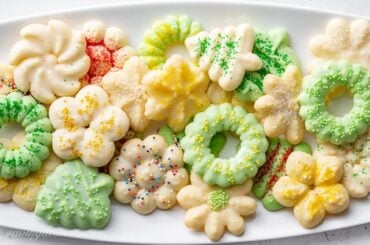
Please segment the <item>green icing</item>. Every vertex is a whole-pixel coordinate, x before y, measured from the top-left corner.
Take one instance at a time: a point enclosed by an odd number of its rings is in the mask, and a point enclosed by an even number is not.
[[[202,30],[202,28],[198,22],[192,21],[189,17],[182,15],[184,16],[171,15],[164,19],[157,20],[153,25],[152,28],[144,33],[144,38],[143,42],[139,45],[138,51],[139,55],[145,60],[150,69],[157,69],[161,67],[165,62],[166,58],[165,57],[166,51],[170,45],[174,44],[183,43],[187,37],[193,36]]]
[[[218,189],[220,190],[213,191],[208,194],[208,203],[213,211],[219,211],[225,208],[226,208],[227,204],[228,204],[229,198],[228,194],[222,189]]]
[[[255,30],[255,41],[253,49],[253,52],[262,60],[263,66],[260,70],[252,72],[247,72],[238,88],[235,90],[235,94],[238,99],[243,102],[250,101],[256,101],[259,97],[263,95],[263,79],[268,74],[273,74],[279,76],[283,75],[285,70],[288,65],[294,65],[300,67],[300,63],[297,56],[289,46],[289,39],[288,32],[284,29],[276,29],[267,33],[259,30]]]
[[[192,165],[192,170],[202,177],[205,182],[211,185],[217,185],[224,188],[237,184],[242,184],[249,178],[254,176],[257,172],[258,168],[265,162],[265,151],[267,150],[268,144],[262,127],[252,113],[248,113],[241,107],[226,103],[218,105],[212,105],[203,112],[197,114],[192,123],[188,124],[185,130],[186,135],[181,141],[181,145],[184,151],[184,161]],[[227,159],[218,158],[211,153],[211,149],[208,147],[213,136],[218,132],[226,132],[230,131],[238,135],[241,141],[240,148],[234,157]]]
[[[100,173],[94,168],[87,166],[80,160],[73,160],[65,163],[57,167],[55,171],[48,177],[43,187],[38,196],[35,210],[35,214],[40,217],[49,224],[55,226],[61,226],[67,228],[77,228],[81,229],[96,228],[102,228],[108,223],[111,213],[111,206],[109,196],[114,188],[114,180],[108,175]]]
[[[269,138],[269,147],[266,153],[266,161],[262,167],[259,170],[257,174],[254,178],[254,182],[252,190],[257,198],[261,200],[263,205],[267,210],[271,211],[275,211],[284,208],[273,198],[271,191],[274,185],[279,178],[286,175],[285,168],[286,161],[289,155],[294,151],[302,151],[308,153],[312,153],[311,148],[309,144],[302,142],[297,145],[291,145],[288,141],[284,139],[274,138]]]
[[[3,145],[0,145],[0,178],[9,179],[15,177],[26,177],[32,171],[36,171],[41,167],[42,161],[48,157],[52,138],[52,131],[53,129],[49,120],[47,117],[47,111],[45,107],[39,104],[30,96],[25,96],[18,92],[14,92],[7,95],[0,95],[0,127],[8,123],[15,122],[21,124],[25,129],[25,141],[19,148],[13,149],[5,149]]]
[[[339,145],[343,143],[350,143],[355,141],[357,136],[365,132],[369,126],[370,120],[370,73],[363,66],[356,64],[352,64],[346,61],[339,61],[335,62],[328,62],[315,71],[309,76],[305,77],[304,81],[303,90],[300,95],[300,115],[305,121],[306,130],[316,135],[318,139],[325,141],[329,141],[334,144]],[[342,117],[337,117],[331,114],[327,111],[324,99],[329,91],[337,87],[346,87],[353,95],[353,106],[351,111]]]

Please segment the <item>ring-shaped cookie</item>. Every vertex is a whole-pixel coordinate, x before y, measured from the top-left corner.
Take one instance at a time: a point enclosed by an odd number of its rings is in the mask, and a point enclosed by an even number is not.
[[[21,178],[27,176],[32,171],[36,171],[40,169],[43,160],[47,158],[49,154],[49,148],[52,138],[52,127],[47,115],[47,111],[45,107],[37,103],[33,97],[29,96],[23,96],[21,93],[15,92],[6,96],[1,94],[0,99],[0,127],[1,127],[9,123],[18,123],[24,128],[26,135],[23,143],[21,146],[13,148],[5,147],[0,143],[0,177],[6,179],[17,177]]]
[[[150,69],[156,69],[161,67],[165,63],[166,59],[166,52],[169,46],[180,43],[184,43],[185,39],[189,37],[193,36],[202,30],[201,25],[196,21],[191,20],[188,16],[182,15],[179,16],[175,15],[171,15],[166,18],[158,20],[153,24],[152,28],[144,33],[144,39],[139,47],[138,52],[140,56],[144,59]]]
[[[350,63],[346,61],[341,61],[337,62],[329,62],[316,71],[311,75],[305,78],[303,90],[300,95],[300,114],[305,121],[306,129],[317,136],[321,140],[330,142],[337,145],[344,143],[349,143],[354,141],[358,136],[366,131],[370,122],[370,74],[363,66]],[[341,86],[345,87],[353,94],[353,106],[350,112],[341,117],[337,117],[331,114],[327,111],[324,99],[327,94],[334,89]]]
[[[263,128],[252,113],[248,113],[241,107],[226,103],[218,105],[212,105],[206,110],[196,115],[193,122],[188,125],[185,130],[186,135],[181,141],[181,145],[184,151],[184,161],[192,165],[193,171],[200,175],[207,184],[213,185],[215,184],[224,188],[232,185],[244,183],[248,178],[252,177],[256,174],[258,169],[265,161],[265,153],[268,147],[268,143],[264,133]],[[216,158],[210,151],[209,144],[213,136],[218,132],[224,131],[232,131],[240,137],[241,143],[238,151],[235,156],[228,159]]]

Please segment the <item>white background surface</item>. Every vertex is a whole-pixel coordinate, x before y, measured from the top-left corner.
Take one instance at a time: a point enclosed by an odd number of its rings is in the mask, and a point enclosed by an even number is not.
[[[106,4],[119,3],[124,1],[110,0],[0,0],[0,21],[7,19],[44,12],[72,8],[76,8]],[[262,242],[253,242],[247,244],[269,244],[273,245],[288,244],[370,244],[370,224],[347,229],[293,238]],[[331,10],[360,15],[369,18],[370,0],[271,0],[267,1],[263,0],[258,2],[268,2],[290,4],[314,8]],[[27,232],[12,230],[0,227],[0,244],[82,244],[102,244],[91,242],[65,238],[52,237],[40,234],[34,234]],[[276,224],[280,226],[285,224]],[[0,60],[4,60],[3,56]]]

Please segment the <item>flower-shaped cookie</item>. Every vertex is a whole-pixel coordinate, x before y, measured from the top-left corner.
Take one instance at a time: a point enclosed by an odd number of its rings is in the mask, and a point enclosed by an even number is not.
[[[347,208],[349,204],[349,196],[347,191],[343,185],[339,183],[343,174],[343,165],[337,156],[328,156],[320,157],[316,159],[307,153],[297,151],[292,153],[287,160],[286,169],[287,176],[283,176],[278,180],[273,188],[272,193],[275,199],[284,206],[289,207],[294,207],[294,214],[299,223],[306,228],[310,228],[315,226],[322,222],[326,213],[333,214],[341,212]]]
[[[32,24],[25,27],[20,32],[22,39],[13,46],[10,52],[10,64],[15,66],[14,79],[16,85],[18,89],[24,92],[30,91],[33,97],[42,103],[49,104],[53,102],[57,97],[74,95],[80,88],[80,84],[79,79],[83,77],[88,71],[90,64],[90,58],[85,54],[86,44],[84,36],[80,32],[71,30],[65,23],[57,20],[50,20],[47,26],[39,24]]]
[[[110,175],[117,181],[114,190],[114,195],[117,200],[122,203],[131,203],[132,208],[137,212],[141,214],[148,214],[154,211],[157,207],[161,209],[170,209],[176,202],[176,195],[178,191],[188,183],[188,175],[186,170],[183,166],[183,152],[178,146],[174,145],[168,146],[163,137],[159,135],[149,135],[143,141],[137,138],[129,140],[123,144],[120,155],[113,159],[109,166]]]
[[[284,134],[290,144],[298,144],[302,139],[304,135],[304,125],[303,121],[299,115],[299,103],[298,98],[302,81],[301,75],[297,67],[289,65],[281,78],[270,74],[265,77],[263,82],[265,95],[257,99],[254,106],[255,109],[262,121],[266,135],[270,137],[276,137]]]
[[[185,216],[184,221],[186,226],[194,230],[199,231],[203,230],[210,239],[215,241],[220,239],[225,232],[225,228],[234,235],[241,235],[244,231],[245,225],[245,221],[243,217],[255,213],[256,209],[256,201],[252,198],[245,195],[250,192],[252,185],[252,181],[248,180],[243,184],[224,189],[207,185],[195,172],[191,172],[191,184],[181,189],[177,196],[177,199],[181,206],[187,210]]]
[[[33,173],[26,177],[18,180],[19,179],[4,180],[0,178],[0,202],[3,202],[13,200],[16,205],[25,210],[31,211],[35,208],[37,196],[46,180],[46,179],[55,169],[62,161],[55,154],[51,153],[47,159],[43,162],[42,167],[38,171]]]
[[[127,38],[125,34],[121,29],[114,27],[106,27],[101,21],[89,21],[83,27],[83,32],[87,41],[86,54],[90,57],[91,63],[88,73],[85,79],[88,84],[99,84],[103,76],[113,68],[121,69],[127,60],[135,54],[135,52],[131,47],[127,46]]]
[[[360,198],[368,196],[370,189],[370,128],[368,132],[358,138],[354,143],[350,144],[344,144],[339,146],[328,143],[324,143],[318,144],[318,148],[315,152],[316,156],[337,156],[341,160],[344,165],[344,175],[342,181],[343,185],[345,186],[351,197],[356,198]]]
[[[12,67],[8,65],[0,64],[0,95],[5,95],[10,93],[16,91],[16,87],[14,83],[13,74],[13,69]]]
[[[146,63],[138,57],[132,57],[124,65],[123,69],[109,72],[102,78],[102,86],[108,94],[112,104],[121,108],[126,112],[130,120],[130,126],[136,131],[140,132],[146,129],[149,123],[149,119],[145,115],[145,105],[148,99],[144,85],[142,84],[142,80],[148,69]]]
[[[110,104],[107,93],[100,87],[96,85],[88,85],[81,89],[75,97],[63,97],[58,99],[51,104],[49,111],[50,121],[56,130],[53,134],[52,144],[54,152],[61,158],[69,160],[80,157],[85,164],[90,166],[99,167],[106,165],[114,155],[115,147],[114,142],[124,137],[129,127],[129,120],[125,112],[118,107]]]
[[[261,69],[262,65],[262,61],[257,55],[252,53],[255,35],[252,27],[249,24],[245,23],[238,26],[228,26],[223,29],[218,28],[214,29],[209,33],[205,31],[201,32],[196,35],[186,39],[185,44],[189,52],[191,58],[199,64],[200,69],[208,73],[211,80],[219,83],[220,87],[226,91],[231,91],[237,88],[241,83],[246,71],[255,71]]]
[[[309,44],[311,52],[316,58],[311,66],[314,66],[324,60],[336,60],[345,59],[351,62],[361,64],[370,70],[370,21],[363,19],[359,19],[350,23],[344,19],[334,18],[328,24],[326,28],[326,32],[324,35],[320,35],[312,39]]]
[[[166,120],[170,127],[176,132],[181,131],[186,125],[192,116],[193,116],[198,112],[203,111],[209,104],[209,100],[206,92],[209,81],[207,76],[196,66],[188,62],[179,55],[174,55],[169,59],[167,60],[162,69],[149,72],[144,78],[143,83],[146,87],[149,98],[145,106],[145,114],[149,119],[156,120]]]

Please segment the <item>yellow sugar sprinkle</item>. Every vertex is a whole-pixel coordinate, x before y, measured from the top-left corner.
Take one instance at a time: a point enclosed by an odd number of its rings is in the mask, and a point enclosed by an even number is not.
[[[95,97],[94,97],[87,95],[80,100],[81,104],[85,105],[85,109],[79,109],[78,112],[80,115],[85,114],[89,114],[93,112],[94,110],[98,108],[99,104]]]
[[[71,117],[69,109],[66,107],[64,107],[62,111],[62,118],[64,127],[69,131],[75,131],[77,128],[75,124],[75,121],[73,117]]]

